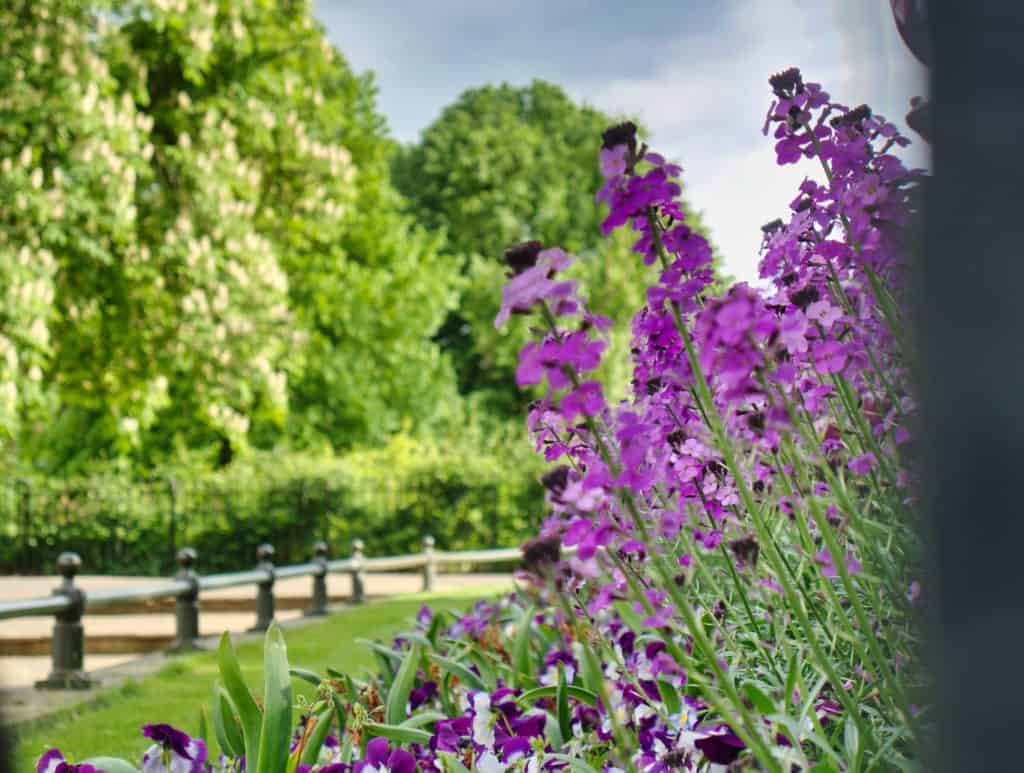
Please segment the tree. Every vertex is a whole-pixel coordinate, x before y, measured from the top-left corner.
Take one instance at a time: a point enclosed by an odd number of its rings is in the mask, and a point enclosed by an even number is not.
[[[457,310],[448,319],[438,337],[455,362],[461,392],[478,396],[503,415],[518,416],[523,398],[514,386],[512,374],[519,349],[528,339],[525,321],[498,331],[493,326],[504,278],[503,249],[517,242],[535,238],[547,246],[560,246],[582,258],[576,272],[593,309],[616,320],[613,345],[621,353],[629,343],[629,319],[643,303],[644,271],[625,237],[602,238],[599,228],[606,209],[594,199],[603,181],[597,163],[602,131],[616,121],[602,112],[573,102],[558,86],[536,80],[528,86],[486,86],[465,91],[423,134],[420,142],[397,152],[394,164],[396,185],[406,194],[417,217],[431,227],[444,230],[452,250],[461,256],[466,279],[461,288]],[[603,374],[620,393],[626,386],[627,373],[624,366],[619,372]],[[612,354],[605,360],[622,363],[629,359]]]
[[[452,303],[453,262],[439,251],[439,241],[411,223],[387,177],[389,148],[371,79],[354,75],[312,18],[311,3],[268,0],[148,0],[102,4],[49,0],[15,3],[0,12],[0,23],[14,34],[3,37],[0,161],[11,173],[0,182],[4,241],[0,242],[0,289],[13,299],[0,319],[0,416],[25,453],[53,468],[96,457],[127,455],[150,462],[183,448],[295,442],[339,447],[382,437],[406,421],[427,425],[454,391],[450,369],[431,337]]]

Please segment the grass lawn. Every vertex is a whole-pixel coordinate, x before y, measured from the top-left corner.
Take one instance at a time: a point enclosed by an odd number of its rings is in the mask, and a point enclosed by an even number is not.
[[[98,700],[34,722],[17,731],[15,765],[17,771],[35,771],[35,762],[45,749],[58,746],[72,761],[98,755],[123,757],[137,764],[148,743],[139,733],[142,723],[166,722],[196,734],[200,708],[209,702],[217,672],[215,653],[206,652],[183,656],[170,662],[154,675],[100,694]],[[324,673],[326,666],[355,674],[375,663],[371,652],[354,641],[361,638],[389,640],[392,635],[411,626],[413,616],[424,602],[440,608],[469,606],[477,597],[494,594],[495,588],[476,587],[463,594],[422,594],[368,603],[360,607],[343,610],[318,623],[284,631],[290,664]],[[250,641],[236,647],[244,675],[258,696],[262,689],[262,641]],[[300,680],[292,680],[295,694],[308,693],[313,689]],[[218,751],[211,727],[209,741],[214,759]]]

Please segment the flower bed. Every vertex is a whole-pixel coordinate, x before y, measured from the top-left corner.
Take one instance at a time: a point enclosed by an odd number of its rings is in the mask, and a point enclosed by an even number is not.
[[[761,273],[765,290],[740,283],[714,296],[710,246],[688,227],[679,202],[678,167],[646,149],[629,122],[605,131],[600,160],[609,212],[603,230],[632,227],[643,264],[657,267],[646,303],[633,320],[633,396],[609,406],[592,374],[607,347],[608,320],[586,306],[573,281],[559,278],[574,258],[531,241],[507,251],[510,273],[496,325],[514,314],[534,314],[538,339],[523,348],[516,376],[521,385],[546,384],[547,394],[530,408],[528,425],[545,460],[562,463],[543,476],[550,513],[537,538],[524,545],[526,591],[457,620],[428,612],[390,648],[376,645],[381,673],[362,681],[342,673],[297,675],[319,684],[319,700],[300,707],[305,718],[293,736],[287,669],[279,633],[268,636],[265,703],[261,708],[235,676],[229,645],[222,646],[222,686],[211,708],[211,722],[224,757],[215,763],[185,759],[180,736],[162,734],[143,770],[230,770],[287,771],[495,771],[844,770],[874,770],[912,766],[925,722],[915,623],[920,545],[914,530],[912,471],[904,460],[915,405],[906,387],[904,282],[907,230],[921,173],[904,167],[895,152],[909,141],[866,106],[849,109],[794,69],[774,75],[765,132],[773,128],[779,164],[810,161],[812,172],[790,205],[788,218],[765,226]],[[135,768],[107,761],[107,773]]]

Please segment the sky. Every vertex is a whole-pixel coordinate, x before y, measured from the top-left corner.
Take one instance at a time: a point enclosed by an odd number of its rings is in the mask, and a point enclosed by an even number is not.
[[[924,93],[925,72],[898,38],[887,0],[517,0],[315,0],[316,11],[329,36],[357,71],[373,70],[379,86],[379,105],[396,139],[410,143],[464,90],[491,82],[524,85],[537,78],[559,84],[572,97],[614,115],[637,117],[650,131],[650,146],[682,164],[686,199],[702,214],[729,274],[744,280],[756,279],[761,225],[783,214],[804,176],[816,176],[810,165],[776,167],[771,138],[760,133],[771,97],[767,76],[790,66],[800,66],[807,81],[821,82],[837,101],[854,106],[866,102],[916,140],[903,123],[910,97]],[[915,143],[906,156],[913,166],[927,166],[927,148]]]

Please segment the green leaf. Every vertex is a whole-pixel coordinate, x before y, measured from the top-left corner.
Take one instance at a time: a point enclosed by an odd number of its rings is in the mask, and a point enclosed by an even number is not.
[[[421,656],[421,650],[420,645],[416,644],[408,652],[392,684],[387,696],[385,716],[388,724],[397,725],[406,718],[406,707],[415,679]]]
[[[427,711],[412,716],[400,723],[402,727],[410,727],[417,728],[433,724],[439,721],[447,719],[448,715],[438,712],[431,712]]]
[[[80,764],[88,764],[106,773],[138,773],[138,769],[123,759],[108,757],[92,757],[81,762]]]
[[[534,607],[531,606],[523,616],[513,644],[513,667],[514,685],[521,688],[527,682],[534,683],[536,679],[530,660],[531,624],[534,614]]]
[[[743,690],[754,705],[762,714],[772,714],[776,713],[776,707],[774,702],[755,682],[746,682],[743,686]]]
[[[466,666],[453,660],[441,656],[434,653],[428,653],[427,657],[447,672],[458,678],[466,687],[479,690],[486,690],[486,687],[478,675],[473,672]]]
[[[798,681],[800,666],[795,650],[791,657],[787,674],[784,699],[787,712],[792,703],[792,697]]]
[[[603,673],[595,655],[589,647],[583,647],[583,653],[580,678],[584,687],[595,695],[600,693],[601,685],[603,678]]]
[[[566,763],[570,770],[580,773],[599,773],[597,770],[582,760],[563,754],[548,754],[545,759],[554,759]]]
[[[237,712],[230,698],[218,681],[214,683],[213,699],[211,706],[211,715],[217,740],[222,752],[231,757],[240,757],[245,754],[245,745],[243,733],[236,717]]]
[[[259,750],[257,773],[278,773],[285,768],[288,760],[292,726],[292,691],[285,643],[280,627],[274,622],[267,631],[264,644],[264,711]]]
[[[432,736],[429,732],[416,728],[408,727],[401,725],[368,722],[363,724],[363,728],[370,736],[383,736],[399,743],[415,743],[423,745],[428,744]]]
[[[528,690],[517,698],[516,703],[525,708],[531,706],[538,700],[542,698],[556,696],[558,687],[554,685],[547,685]],[[567,694],[579,701],[596,708],[598,701],[598,696],[589,690],[570,684],[566,686]]]
[[[571,732],[571,716],[569,708],[568,695],[568,686],[566,680],[564,666],[560,661],[558,667],[558,679],[556,703],[557,709],[557,715],[559,726],[563,739],[568,739],[572,737]]]
[[[682,709],[682,703],[677,688],[668,682],[658,679],[656,683],[663,702],[670,714],[675,715],[679,715]]]
[[[291,675],[318,687],[323,680],[320,676],[310,670],[296,667],[290,667],[289,671]]]
[[[299,759],[299,764],[306,764],[311,766],[318,760],[321,748],[330,730],[334,716],[334,707],[327,707],[317,718],[316,725],[308,737]]]
[[[462,763],[455,754],[449,753],[441,753],[440,756],[443,762],[443,768],[446,773],[472,773]]]
[[[847,759],[851,761],[851,770],[854,771],[858,768],[861,756],[861,747],[857,725],[853,720],[847,717],[844,727],[844,744],[847,756]]]
[[[197,737],[202,740],[208,747],[208,727],[206,707],[200,706],[198,729]]]
[[[221,638],[218,653],[218,661],[221,678],[224,688],[231,699],[240,721],[244,739],[244,746],[247,763],[255,771],[258,758],[262,719],[260,711],[242,676],[239,664],[231,643],[229,633],[225,631]]]

